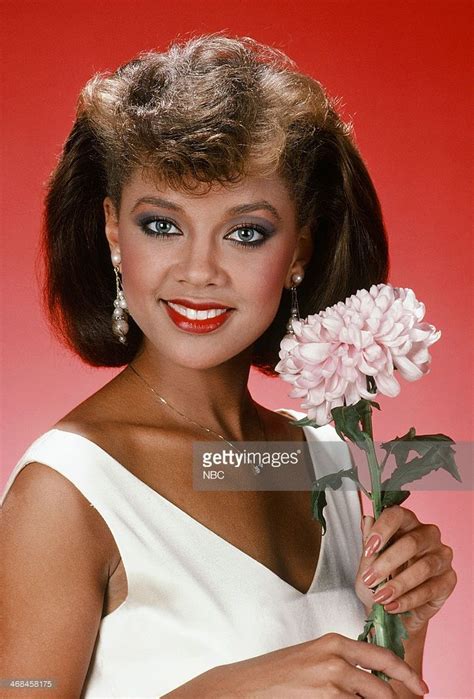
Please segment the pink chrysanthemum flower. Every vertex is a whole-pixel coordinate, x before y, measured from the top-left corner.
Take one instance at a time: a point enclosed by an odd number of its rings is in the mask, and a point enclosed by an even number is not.
[[[427,348],[441,337],[441,332],[432,325],[422,321],[425,313],[425,305],[416,299],[413,290],[384,284],[370,286],[370,290],[362,289],[342,302],[299,321],[293,320],[294,335],[286,335],[281,342],[278,363],[275,368],[282,378],[293,385],[289,397],[306,399],[300,405],[307,410],[308,417],[323,426],[331,421],[331,408],[355,404],[362,398],[373,399],[378,391],[390,397],[397,396],[401,388],[394,374],[395,367],[406,380],[413,381],[428,373],[431,357]],[[373,393],[367,390],[367,376],[372,377]]]

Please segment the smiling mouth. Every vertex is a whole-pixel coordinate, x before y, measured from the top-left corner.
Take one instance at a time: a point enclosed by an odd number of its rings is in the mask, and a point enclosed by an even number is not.
[[[170,301],[165,301],[162,299],[166,304],[170,308],[189,320],[207,320],[210,318],[216,318],[231,310],[230,308],[210,308],[207,310],[197,310],[194,308],[189,308],[178,303],[173,303]]]
[[[194,321],[205,321],[213,319],[223,315],[234,309],[230,308],[220,308],[198,309],[188,307],[184,305],[161,299],[166,305],[184,318]]]
[[[160,299],[163,305],[167,315],[171,322],[181,331],[189,334],[200,335],[212,333],[219,330],[232,316],[235,308],[208,308],[194,309],[164,299]]]

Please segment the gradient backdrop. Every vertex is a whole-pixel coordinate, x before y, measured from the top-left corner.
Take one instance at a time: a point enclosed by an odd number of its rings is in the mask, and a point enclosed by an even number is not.
[[[93,72],[112,69],[143,49],[164,49],[174,37],[223,30],[279,46],[342,101],[343,116],[354,121],[356,139],[379,193],[391,242],[391,284],[412,287],[427,307],[426,319],[442,330],[443,337],[432,349],[432,372],[420,382],[404,384],[397,400],[381,397],[382,413],[375,415],[376,439],[389,439],[415,425],[419,433],[442,431],[457,440],[471,440],[472,357],[471,234],[470,190],[472,185],[472,64],[469,46],[472,38],[472,3],[455,0],[395,0],[349,0],[204,2],[128,0],[57,2],[2,0],[4,47],[2,63],[4,159],[3,176],[2,288],[3,292],[2,449],[2,481],[31,441],[77,404],[109,380],[117,371],[89,368],[58,346],[47,329],[39,307],[35,267],[44,183],[71,125],[79,90]],[[472,493],[423,492],[407,501],[422,521],[438,523],[446,543],[454,547],[459,585],[441,613],[432,621],[427,643],[425,676],[434,697],[473,697],[470,670],[472,655]],[[298,402],[287,398],[288,384],[253,374],[250,387],[255,399],[268,406],[300,408]]]

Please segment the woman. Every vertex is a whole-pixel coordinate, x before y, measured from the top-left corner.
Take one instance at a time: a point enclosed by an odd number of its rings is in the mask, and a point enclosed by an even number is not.
[[[45,696],[289,697],[314,696],[414,697],[428,691],[419,675],[428,619],[439,610],[455,585],[451,550],[441,542],[437,527],[420,523],[410,510],[396,506],[385,511],[376,524],[366,517],[362,553],[360,505],[355,493],[333,493],[326,538],[311,517],[308,492],[195,491],[192,481],[192,443],[213,438],[233,447],[240,441],[336,441],[334,428],[297,428],[289,419],[302,415],[295,411],[271,411],[254,402],[246,385],[251,365],[272,377],[290,312],[290,288],[298,287],[300,313],[304,317],[388,277],[388,251],[380,207],[371,179],[344,123],[318,81],[300,74],[283,54],[251,40],[212,35],[173,45],[166,53],[146,53],[107,76],[96,76],[83,88],[74,125],[48,188],[45,223],[46,306],[54,328],[71,349],[92,366],[126,366],[120,374],[61,419],[29,447],[12,472],[3,496],[5,627],[4,677],[47,677],[56,683]],[[411,613],[405,663],[386,650],[355,640],[374,598],[369,587],[392,574],[387,605]],[[389,685],[360,667],[385,671],[393,680]],[[319,475],[325,464],[325,449],[312,465]]]

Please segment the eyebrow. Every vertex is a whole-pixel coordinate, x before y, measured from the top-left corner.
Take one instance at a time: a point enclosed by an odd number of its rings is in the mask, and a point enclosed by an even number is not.
[[[236,215],[262,209],[270,212],[278,221],[282,220],[276,208],[266,200],[261,200],[236,206],[229,209],[228,213],[232,215]],[[171,201],[161,198],[152,196],[149,196],[138,199],[132,209],[132,214],[140,204],[145,203],[179,212],[184,212],[184,209],[175,203]]]

